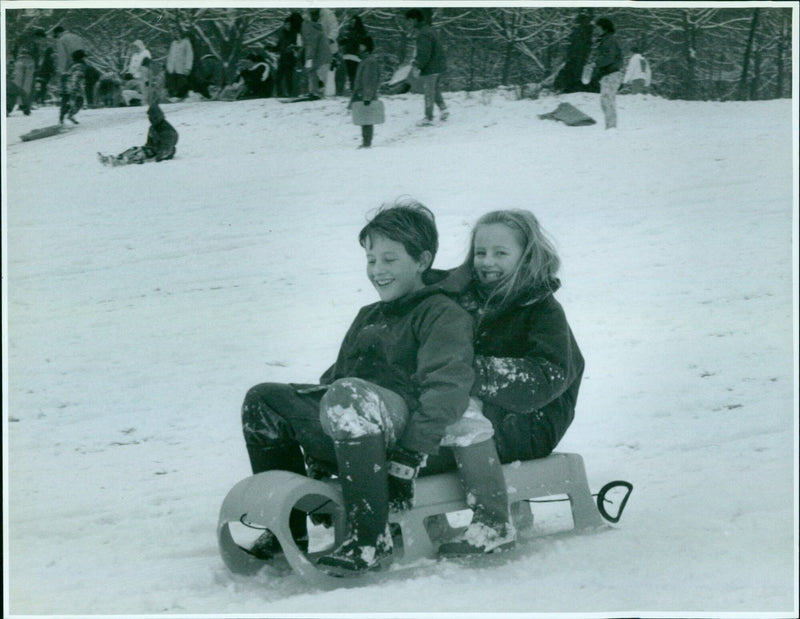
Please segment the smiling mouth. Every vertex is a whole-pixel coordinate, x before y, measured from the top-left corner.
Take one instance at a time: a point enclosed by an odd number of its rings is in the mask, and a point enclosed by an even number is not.
[[[373,282],[376,286],[383,287],[390,285],[395,280],[391,279],[388,279],[384,280],[373,280]]]
[[[502,277],[502,273],[493,271],[491,272],[483,271],[482,274],[483,279],[487,281],[497,281]]]

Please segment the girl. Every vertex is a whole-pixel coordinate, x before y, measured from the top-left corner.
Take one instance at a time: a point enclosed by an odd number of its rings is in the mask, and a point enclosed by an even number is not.
[[[98,152],[98,158],[101,163],[113,167],[135,163],[142,164],[151,161],[158,162],[171,159],[175,156],[178,134],[174,127],[166,120],[163,112],[158,104],[153,104],[148,109],[147,113],[150,124],[146,144],[142,146],[133,146],[117,156],[103,154]]]
[[[451,444],[458,466],[458,471],[474,512],[472,524],[457,539],[439,546],[441,556],[481,554],[510,548],[515,545],[515,531],[510,522],[506,489],[501,464],[544,457],[550,454],[563,436],[572,421],[584,366],[584,361],[567,321],[564,311],[553,295],[560,285],[556,276],[560,263],[556,251],[541,229],[534,215],[525,209],[489,212],[480,218],[473,230],[470,251],[465,264],[451,272],[444,286],[460,293],[459,302],[475,319],[475,381],[471,394],[483,402],[483,413],[493,427],[495,440],[471,441],[464,431],[469,415],[449,428],[444,444]]]
[[[361,55],[361,61],[357,69],[352,91],[352,95],[347,109],[352,108],[354,102],[361,101],[364,106],[377,105],[381,103],[376,99],[380,82],[380,68],[377,60],[373,54],[374,48],[373,38],[366,36],[357,44]],[[362,133],[362,143],[358,148],[370,148],[374,132],[374,119],[357,118],[354,113],[354,122],[361,125]]]
[[[350,574],[378,567],[392,557],[393,545],[388,523],[389,508],[406,509],[413,503],[414,480],[429,454],[437,454],[446,426],[459,418],[466,409],[473,380],[472,359],[472,319],[455,301],[440,293],[439,287],[423,284],[439,244],[433,213],[416,202],[384,207],[360,232],[359,240],[366,253],[367,273],[381,300],[361,309],[344,338],[335,364],[323,374],[319,385],[261,383],[248,391],[242,407],[243,434],[254,473],[277,469],[312,475],[322,467],[338,472],[347,515],[348,535],[340,546],[318,560],[320,567],[334,573]],[[249,552],[265,560],[281,550],[272,532],[264,532]],[[307,545],[306,514],[294,509],[289,524],[299,546]],[[306,471],[304,457],[315,465]]]

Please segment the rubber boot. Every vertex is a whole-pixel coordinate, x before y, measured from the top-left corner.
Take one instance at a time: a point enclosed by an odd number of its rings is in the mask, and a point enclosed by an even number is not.
[[[463,533],[453,541],[444,543],[440,546],[438,551],[440,556],[460,556],[482,554],[510,550],[516,546],[516,538],[515,531],[510,518],[507,490],[502,468],[493,439],[465,447],[452,447],[458,466],[458,475],[467,496],[467,502],[474,513],[472,522]]]
[[[392,538],[388,523],[389,512],[386,450],[383,434],[378,434],[336,442],[337,463],[348,522],[348,534],[343,543],[329,554],[319,558],[318,565],[330,573],[338,575],[350,575],[369,570],[377,569],[391,560],[393,549]]]
[[[284,470],[305,475],[305,469],[302,452],[297,444],[291,443],[274,447],[263,447],[246,443],[252,469],[254,474],[271,470]],[[266,529],[247,552],[263,560],[269,560],[282,551],[277,539],[271,531]],[[300,510],[293,509],[290,514],[290,529],[296,544],[301,551],[307,552],[308,546],[308,538],[306,513]]]

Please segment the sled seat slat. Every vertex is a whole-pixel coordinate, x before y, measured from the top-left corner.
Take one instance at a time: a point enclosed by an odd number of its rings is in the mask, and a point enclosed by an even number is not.
[[[228,523],[245,519],[256,526],[270,529],[276,536],[292,569],[312,583],[324,586],[340,586],[342,581],[327,575],[315,567],[311,558],[297,548],[289,529],[289,516],[292,509],[333,514],[335,545],[344,539],[346,523],[340,486],[336,480],[315,480],[285,471],[269,471],[246,478],[233,487],[223,502],[218,523],[218,540],[223,560],[232,571],[239,573],[254,573],[264,564],[240,548],[231,537]],[[582,457],[573,453],[554,453],[545,458],[503,465],[511,506],[516,508],[521,501],[545,496],[566,495],[570,501],[574,530],[580,530],[602,526],[603,522],[590,491]],[[454,472],[419,478],[416,482],[415,505],[411,511],[390,514],[390,522],[399,524],[402,542],[396,552],[395,562],[408,563],[421,558],[436,558],[436,548],[427,531],[425,520],[431,516],[468,509],[464,492]]]

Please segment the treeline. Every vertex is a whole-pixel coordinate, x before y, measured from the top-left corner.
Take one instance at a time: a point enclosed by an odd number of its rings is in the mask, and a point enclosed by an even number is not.
[[[663,97],[700,100],[752,100],[792,96],[792,8],[777,6],[735,8],[543,7],[485,7],[431,8],[430,17],[448,51],[448,71],[444,85],[449,90],[476,90],[502,86],[534,86],[530,93],[546,88],[560,93],[583,89],[578,74],[590,51],[592,38],[591,22],[602,15],[613,20],[627,61],[635,45],[648,59],[653,71],[652,92]],[[7,45],[27,26],[40,26],[49,30],[60,24],[88,40],[93,63],[103,71],[121,72],[126,65],[132,41],[142,39],[158,62],[166,57],[172,29],[179,24],[188,27],[197,49],[218,59],[224,69],[224,82],[235,80],[239,60],[252,48],[263,47],[273,41],[290,9],[264,8],[148,8],[144,9],[6,9]],[[413,52],[413,37],[404,29],[403,8],[348,8],[334,9],[341,26],[354,14],[360,15],[379,49],[387,76]]]

